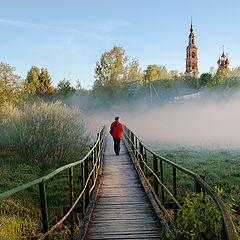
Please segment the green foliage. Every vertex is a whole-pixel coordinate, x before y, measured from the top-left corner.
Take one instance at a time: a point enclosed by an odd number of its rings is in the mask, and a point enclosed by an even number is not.
[[[20,239],[29,239],[29,236],[38,236],[38,234],[41,230],[39,223],[41,214],[39,209],[36,209],[30,202],[25,202],[15,201],[11,199],[1,201],[0,206],[0,224],[1,228],[0,233],[0,238],[5,240]]]
[[[38,79],[40,74],[40,69],[38,67],[34,66],[32,66],[27,75],[26,80],[27,82],[32,83],[34,83],[37,87],[38,83]]]
[[[147,82],[162,79],[174,79],[178,76],[178,72],[176,71],[170,71],[168,74],[166,67],[164,66],[152,65],[148,65],[147,69],[145,70],[144,71],[144,82]]]
[[[199,81],[199,87],[202,87],[207,85],[211,85],[213,80],[212,74],[210,73],[205,73],[201,74]]]
[[[98,85],[105,85],[110,84],[112,85],[117,84],[126,79],[126,74],[127,74],[126,70],[128,58],[128,57],[123,55],[125,55],[125,50],[121,47],[114,46],[113,49],[108,52],[104,52],[101,57],[99,62],[97,60],[95,71],[95,76],[96,80],[94,86],[95,84],[95,88]]]
[[[65,79],[64,79],[58,83],[56,91],[56,95],[59,97],[64,97],[68,96],[72,94],[76,91],[74,87],[72,87],[70,81]]]
[[[3,104],[2,108],[0,108],[0,127],[1,131],[0,138],[0,151],[3,151],[7,149],[9,145],[8,142],[8,128],[13,124],[13,120],[19,118],[19,112],[18,108],[16,108],[14,104],[6,102],[6,103]]]
[[[78,159],[79,157],[85,150],[89,142],[89,137],[84,122],[80,117],[80,113],[79,109],[71,109],[60,104],[60,102],[54,103],[43,103],[35,104],[28,106],[20,111],[18,116],[13,118],[8,126],[6,134],[7,138],[8,148],[11,152],[16,154],[21,157],[23,161],[39,165],[39,166],[44,167],[53,162],[61,163],[70,160]]]
[[[15,69],[15,68],[9,65],[2,62],[0,64],[0,107],[6,102],[10,101],[15,103],[19,103],[24,97],[25,92],[22,84],[20,80],[20,76],[19,76],[14,73]]]
[[[177,218],[174,222],[172,227],[175,233],[175,239],[185,239],[200,240],[207,239],[216,240],[221,238],[222,224],[222,217],[220,212],[210,196],[208,194],[204,195],[203,192],[198,194],[194,193],[190,195],[189,194],[185,197],[185,201],[183,206],[179,209]],[[215,190],[220,197],[223,197],[223,190],[221,189],[215,188]],[[231,212],[235,210],[231,209],[232,205],[228,205],[228,210]]]
[[[99,86],[103,86],[107,85],[114,86],[118,85],[125,81],[129,79],[134,80],[140,80],[141,82],[142,76],[140,68],[139,70],[139,65],[137,60],[133,60],[133,61],[129,63],[128,60],[129,60],[128,56],[125,56],[125,50],[121,47],[114,46],[112,50],[105,52],[101,55],[100,61],[97,61],[95,69],[95,76],[96,80],[94,84],[94,89],[96,90]]]
[[[40,69],[38,67],[34,66],[32,66],[28,73],[25,81],[25,85],[29,88],[31,89],[31,93],[34,94],[35,94],[38,88],[39,88],[39,83],[40,85],[39,81]]]
[[[17,239],[36,239],[41,236],[43,232],[41,220],[41,216],[39,200],[39,189],[37,185],[29,189],[24,190],[16,194],[9,198],[1,200],[0,205],[0,239],[8,240]],[[54,170],[57,166],[57,164],[53,165],[51,169],[45,170],[40,169],[40,167],[29,164],[22,164],[20,159],[6,157],[2,158],[0,154],[0,169],[1,167],[0,176],[0,192],[3,192],[38,178]],[[47,181],[46,185],[48,206],[49,222],[50,227],[57,223],[63,216],[63,206],[67,206],[69,204],[68,177],[69,179],[68,169],[54,177],[52,180]],[[70,239],[70,223],[67,219],[62,225],[57,228],[51,236],[52,239]],[[78,177],[79,172],[79,168],[75,167],[74,170],[74,191],[76,194],[79,190],[80,181]],[[78,218],[75,218],[76,232],[80,225]]]
[[[36,91],[37,94],[41,96],[42,96],[53,93],[54,88],[52,87],[54,86],[51,86],[52,81],[50,76],[47,70],[47,69],[42,68],[38,78],[39,84],[38,82],[38,87]]]

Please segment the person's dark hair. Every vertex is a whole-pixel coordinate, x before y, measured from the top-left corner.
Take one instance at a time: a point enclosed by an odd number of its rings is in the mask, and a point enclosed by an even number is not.
[[[121,117],[117,116],[116,115],[115,120],[119,120],[120,118]]]

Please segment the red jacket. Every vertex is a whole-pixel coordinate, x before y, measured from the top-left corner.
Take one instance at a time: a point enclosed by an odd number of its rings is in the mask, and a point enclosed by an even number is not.
[[[119,121],[118,124],[115,120],[111,125],[110,129],[111,129],[115,128],[114,129],[112,135],[113,138],[120,138],[121,140],[122,136],[122,132],[124,131],[124,129],[121,123]],[[114,127],[117,123],[117,126],[114,128]]]

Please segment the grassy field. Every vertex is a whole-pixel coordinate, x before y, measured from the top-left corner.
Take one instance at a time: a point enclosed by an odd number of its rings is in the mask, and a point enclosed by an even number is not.
[[[205,177],[206,182],[213,188],[216,186],[220,188],[223,188],[225,196],[225,201],[232,201],[232,198],[234,198],[235,205],[235,209],[240,215],[240,150],[219,149],[210,149],[197,147],[174,145],[158,143],[155,142],[153,143],[150,142],[146,144],[153,150],[158,153],[162,156],[188,169],[195,172],[200,175]],[[193,189],[193,183],[191,179],[177,170],[178,195],[181,197],[184,196],[186,192],[191,192]],[[165,164],[164,166],[167,184],[171,189],[172,173],[172,169]]]
[[[42,233],[40,205],[39,190],[38,185],[0,201],[0,239],[6,240],[19,239],[37,239]],[[3,155],[0,155],[0,192],[3,192],[43,176],[60,166],[53,165],[44,171],[39,167],[21,163],[21,162],[15,159],[14,160]],[[50,227],[59,221],[63,215],[63,206],[69,206],[69,184],[68,169],[67,169],[46,183],[47,198]],[[70,224],[67,219],[52,235],[52,239],[69,239],[70,229]],[[80,182],[79,178],[80,171],[79,167],[74,167],[74,186],[75,198],[80,192]],[[81,224],[78,213],[75,218],[76,222],[76,232]]]

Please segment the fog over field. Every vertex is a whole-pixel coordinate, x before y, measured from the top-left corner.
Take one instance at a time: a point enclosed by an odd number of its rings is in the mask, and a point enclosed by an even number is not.
[[[200,101],[193,103],[186,101],[184,103],[151,109],[141,106],[136,109],[131,109],[131,111],[121,110],[123,111],[115,111],[100,113],[95,116],[91,115],[90,120],[91,124],[95,128],[105,124],[108,125],[114,120],[115,115],[121,115],[121,121],[125,124],[139,136],[144,141],[154,141],[177,144],[190,145],[197,145],[207,147],[217,147],[240,148],[240,113],[239,109],[240,105],[240,97],[236,97],[228,101],[219,103],[213,102],[202,102]]]

